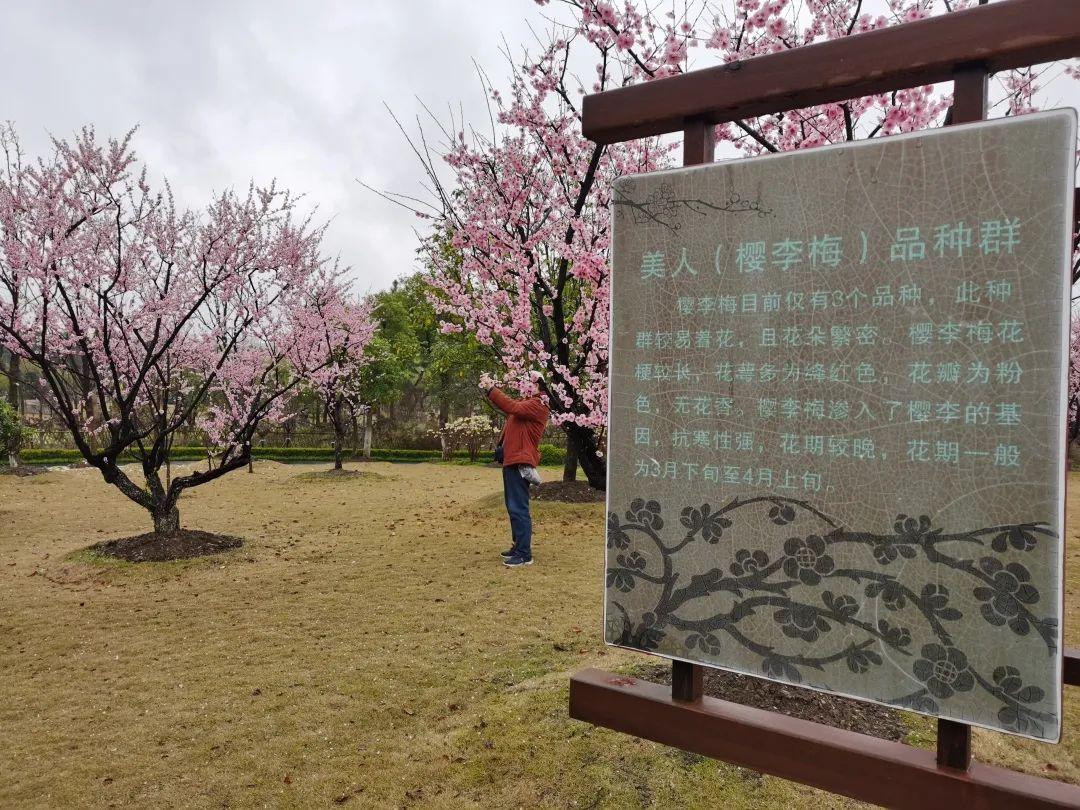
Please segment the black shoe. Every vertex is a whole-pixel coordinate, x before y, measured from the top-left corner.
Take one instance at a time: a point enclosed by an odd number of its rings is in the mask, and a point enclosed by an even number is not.
[[[504,558],[504,559],[512,557],[517,554],[516,548],[513,547],[508,550],[501,552],[500,556]]]
[[[504,560],[504,565],[507,567],[518,567],[533,564],[533,559],[531,555],[527,557],[516,554]]]

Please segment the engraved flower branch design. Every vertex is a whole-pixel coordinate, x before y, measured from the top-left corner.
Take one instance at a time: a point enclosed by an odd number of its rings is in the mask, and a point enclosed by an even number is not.
[[[941,703],[980,689],[999,702],[998,720],[1008,728],[1038,736],[1055,715],[1039,708],[1046,691],[1025,681],[1016,667],[997,667],[989,677],[972,668],[970,656],[956,641],[955,629],[964,617],[955,592],[978,604],[982,622],[1021,637],[1038,635],[1050,656],[1057,650],[1057,620],[1037,613],[1042,598],[1027,566],[1013,558],[1056,536],[1046,523],[1027,523],[947,533],[926,515],[897,515],[890,533],[849,531],[808,503],[776,496],[764,496],[683,507],[679,513],[680,534],[666,539],[662,505],[656,500],[634,499],[621,517],[615,511],[608,515],[609,599],[608,638],[616,644],[646,650],[663,649],[692,657],[719,658],[730,644],[757,655],[763,675],[800,684],[813,671],[827,680],[836,666],[860,677],[883,665],[886,658],[906,669],[918,689],[884,701],[935,715]],[[675,569],[679,554],[691,544],[717,545],[731,543],[731,554],[715,567],[688,575]],[[789,534],[775,558],[763,549],[742,547],[736,540],[757,521]],[[898,562],[922,557],[943,574],[931,582],[911,582]],[[647,586],[649,606],[640,616],[632,616],[617,595]],[[843,567],[838,551],[845,546],[865,547],[874,563],[861,567]],[[768,617],[779,635],[761,636],[761,619]],[[983,554],[955,556],[949,552],[966,546],[981,549]],[[796,529],[807,519],[818,527],[814,532]],[[703,604],[716,611],[702,618]],[[896,620],[881,618],[881,612],[896,614]],[[775,638],[791,640],[778,648]]]

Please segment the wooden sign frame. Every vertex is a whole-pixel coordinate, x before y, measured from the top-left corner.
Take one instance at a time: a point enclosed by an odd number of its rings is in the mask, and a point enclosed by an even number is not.
[[[719,123],[951,80],[955,95],[944,125],[984,120],[987,112],[987,81],[990,73],[1080,56],[1080,2],[1053,0],[1008,0],[959,12],[587,96],[583,103],[582,134],[602,145],[682,130],[684,166],[714,162],[714,127]],[[589,668],[571,677],[570,717],[855,798],[892,807],[948,806],[990,808],[1080,807],[1080,787],[971,761],[971,725],[939,718],[936,753],[702,695],[703,666],[673,660],[671,688]],[[1064,650],[1063,683],[1080,687],[1080,650]]]

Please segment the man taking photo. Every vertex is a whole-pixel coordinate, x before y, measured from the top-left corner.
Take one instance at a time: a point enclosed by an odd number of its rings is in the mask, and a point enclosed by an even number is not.
[[[481,382],[481,386],[492,405],[506,415],[506,422],[496,452],[496,458],[503,466],[504,498],[510,522],[513,541],[510,549],[502,553],[506,567],[518,567],[532,564],[532,525],[529,503],[529,480],[536,475],[535,469],[540,463],[539,444],[551,411],[538,393],[518,400],[511,398],[498,388]]]

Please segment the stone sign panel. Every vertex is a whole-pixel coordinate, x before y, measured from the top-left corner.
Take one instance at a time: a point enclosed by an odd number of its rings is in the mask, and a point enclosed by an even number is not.
[[[619,179],[613,191],[613,278],[605,633],[610,643],[1047,740],[1059,739],[1067,353],[1075,114],[1070,110]]]

